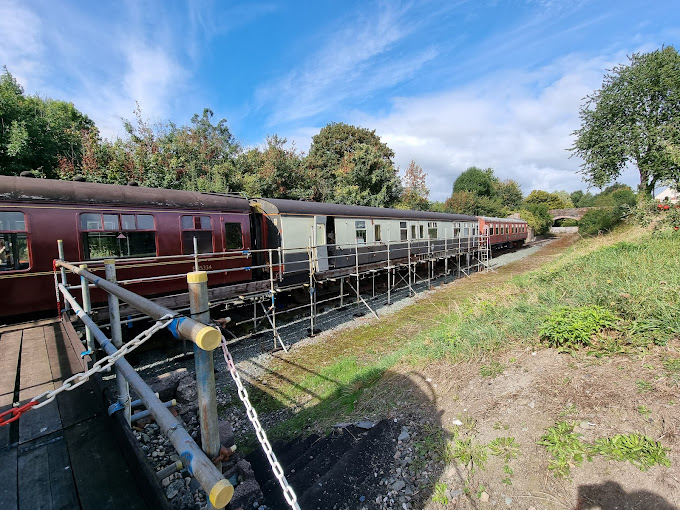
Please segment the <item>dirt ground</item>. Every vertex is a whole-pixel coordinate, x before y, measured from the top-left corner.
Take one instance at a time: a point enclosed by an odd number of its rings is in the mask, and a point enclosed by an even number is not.
[[[463,494],[449,499],[448,504],[430,501],[422,507],[428,510],[447,508],[465,509],[490,508],[553,509],[676,509],[680,503],[680,481],[678,443],[680,420],[678,413],[678,387],[670,385],[661,361],[666,349],[659,349],[641,358],[621,357],[598,359],[583,355],[559,354],[549,349],[535,351],[510,349],[495,359],[500,375],[480,376],[480,367],[489,366],[490,360],[453,366],[441,363],[416,372],[403,370],[430,400],[427,404],[412,402],[415,407],[434,409],[436,416],[422,416],[423,422],[435,419],[448,435],[459,429],[459,434],[476,442],[486,444],[499,437],[513,437],[519,446],[519,457],[508,461],[489,455],[485,469],[475,468],[471,470],[455,462],[445,466],[435,483],[445,484],[449,491],[464,490]],[[655,466],[644,472],[629,463],[606,460],[598,456],[571,469],[571,479],[556,478],[548,469],[549,456],[544,447],[536,444],[549,428],[559,421],[574,421],[583,441],[591,443],[600,438],[629,433],[642,433],[670,448],[671,468]],[[640,387],[638,381],[650,382],[651,386]]]
[[[430,457],[422,469],[430,470],[429,487],[418,506],[426,510],[505,508],[532,510],[640,509],[665,510],[680,508],[680,396],[677,373],[672,375],[663,364],[664,358],[680,358],[680,345],[677,341],[664,347],[656,347],[643,353],[595,357],[582,352],[572,355],[545,348],[512,345],[488,358],[455,364],[440,362],[417,368],[404,363],[392,368],[379,382],[362,394],[353,413],[377,419],[408,415],[415,418],[414,441],[423,441],[436,430],[448,440],[456,436],[476,444],[487,444],[497,438],[514,438],[518,456],[509,460],[488,454],[485,466],[463,465],[458,461],[442,462],[434,470]],[[537,444],[549,428],[562,421],[573,422],[582,442],[592,443],[599,438],[631,433],[643,434],[667,447],[671,467],[656,465],[643,472],[629,462],[608,460],[598,454],[590,461],[571,465],[569,477],[557,477],[548,469],[551,458],[545,447]],[[480,274],[455,284],[461,295],[493,286],[498,280],[533,269],[551,260],[573,243],[575,239],[561,239],[527,258],[488,274]],[[320,349],[328,356],[352,351],[351,335],[329,332],[284,357],[290,365],[303,366],[319,359],[313,351]],[[428,324],[422,323],[412,329],[396,328],[395,336],[415,334]],[[365,318],[357,321],[357,327],[370,325],[378,320]],[[277,372],[283,365],[275,362]],[[377,416],[376,409],[387,416]]]

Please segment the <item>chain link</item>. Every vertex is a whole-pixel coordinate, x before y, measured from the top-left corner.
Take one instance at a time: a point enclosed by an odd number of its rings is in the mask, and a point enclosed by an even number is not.
[[[246,413],[254,428],[258,439],[264,451],[271,466],[272,470],[282,489],[284,497],[292,509],[296,510],[300,510],[296,495],[285,477],[283,469],[278,461],[268,440],[266,433],[260,423],[256,412],[249,400],[248,394],[237,371],[232,357],[228,349],[224,336],[222,336],[221,346],[228,369],[237,387],[238,394],[246,409]]]
[[[65,380],[59,388],[42,393],[33,398],[31,402],[36,402],[44,398],[44,401],[34,405],[30,409],[37,409],[46,405],[53,401],[57,395],[65,391],[71,391],[85,383],[93,375],[98,372],[103,372],[112,366],[121,358],[140,346],[148,340],[158,331],[168,326],[174,318],[171,314],[167,314],[157,320],[155,324],[124,345],[114,353],[99,360],[87,371],[76,374]]]

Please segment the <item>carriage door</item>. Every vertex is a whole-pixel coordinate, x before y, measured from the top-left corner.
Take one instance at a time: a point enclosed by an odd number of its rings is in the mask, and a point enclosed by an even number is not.
[[[314,245],[316,248],[316,270],[320,272],[327,271],[328,269],[328,253],[326,237],[326,226],[327,216],[314,216]]]

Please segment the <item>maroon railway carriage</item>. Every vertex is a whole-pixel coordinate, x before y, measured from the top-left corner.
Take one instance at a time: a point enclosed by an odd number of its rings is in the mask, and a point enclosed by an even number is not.
[[[491,248],[514,247],[521,246],[525,241],[527,237],[527,231],[528,225],[526,221],[521,219],[483,217],[479,216],[480,228],[480,233],[484,235],[489,235],[489,241]]]
[[[57,240],[63,240],[66,261],[84,261],[92,272],[103,275],[103,259],[116,259],[118,280],[167,275],[182,275],[194,270],[194,237],[197,242],[200,269],[209,271],[227,269],[235,270],[209,274],[209,286],[251,281],[251,240],[249,204],[247,199],[235,196],[139,187],[0,176],[0,316],[12,316],[57,309],[52,266],[58,253]],[[141,295],[156,295],[186,290],[186,277],[130,284],[127,288]],[[92,294],[93,301],[104,301],[104,295],[98,290]],[[71,275],[69,283],[78,284],[76,277]]]

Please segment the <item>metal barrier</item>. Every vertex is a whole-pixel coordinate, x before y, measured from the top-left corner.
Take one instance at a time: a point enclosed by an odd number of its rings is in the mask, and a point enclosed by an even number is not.
[[[58,283],[58,289],[65,301],[81,320],[107,356],[95,363],[91,369],[68,380],[61,388],[36,397],[34,407],[42,405],[36,401],[45,398],[51,401],[59,391],[67,391],[85,382],[93,373],[103,371],[111,365],[115,366],[118,391],[118,409],[123,410],[129,423],[130,417],[130,400],[127,384],[132,387],[178,453],[183,464],[198,481],[208,495],[210,504],[215,508],[224,508],[233,497],[234,487],[222,476],[220,464],[214,465],[211,459],[217,457],[220,449],[212,351],[221,344],[222,337],[218,330],[204,323],[209,321],[209,315],[200,312],[207,309],[207,275],[203,272],[188,273],[187,277],[190,291],[191,306],[196,318],[181,317],[172,311],[117,285],[115,281],[115,265],[113,260],[106,260],[107,276],[111,281],[92,274],[83,267],[78,267],[62,260],[55,260],[55,267],[67,270],[107,292],[110,298],[109,305],[113,324],[120,322],[115,320],[118,299],[130,304],[156,321],[156,325],[139,337],[123,346],[120,330],[112,327],[112,339],[107,338],[69,291],[65,283]],[[194,343],[199,405],[199,418],[204,452],[195,442],[179,422],[127,361],[123,357],[162,327],[168,327],[177,338],[188,340]],[[83,298],[89,293],[89,285],[82,283]]]

